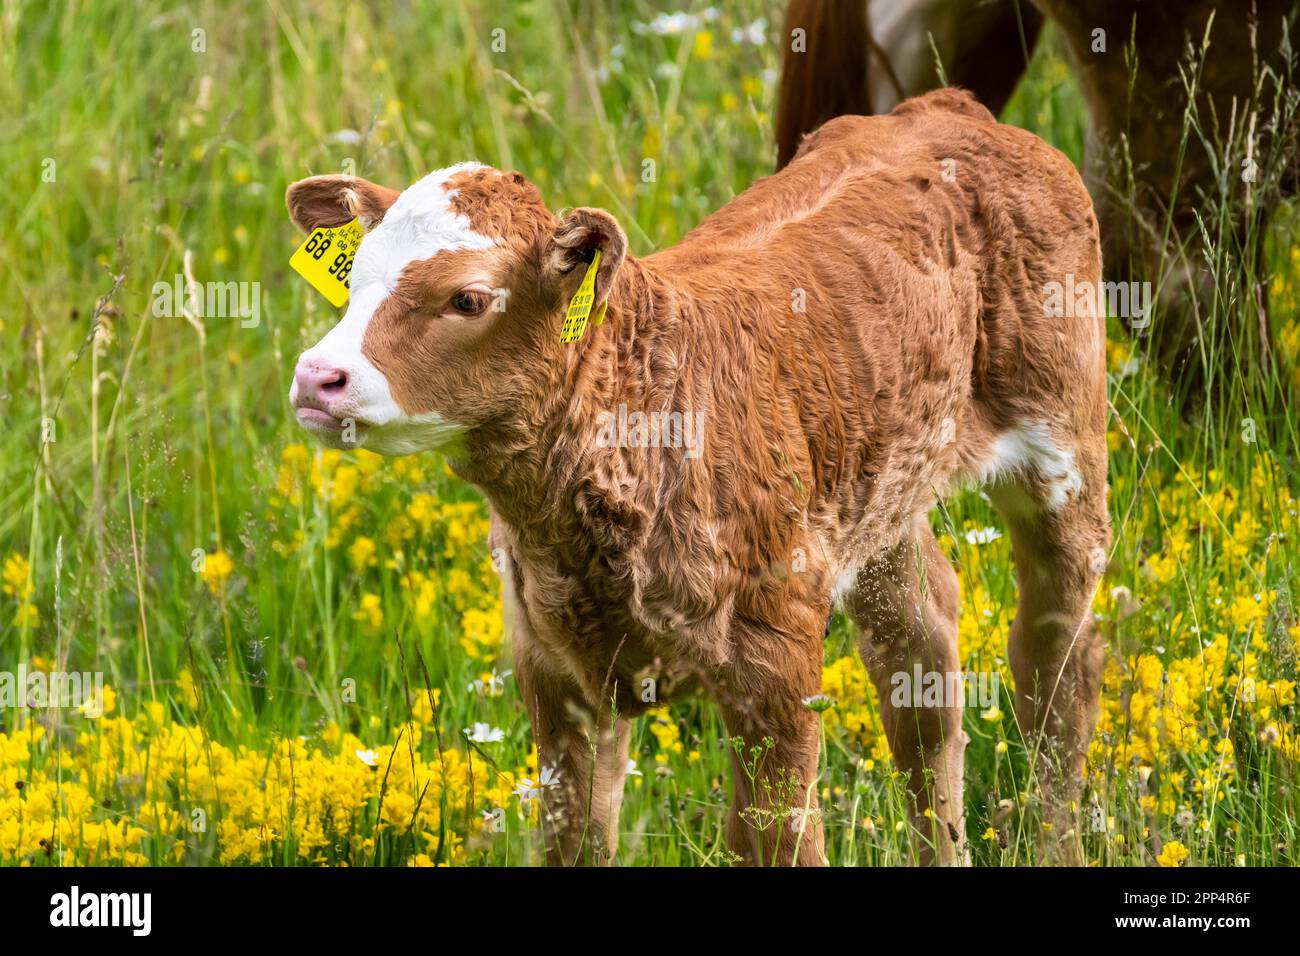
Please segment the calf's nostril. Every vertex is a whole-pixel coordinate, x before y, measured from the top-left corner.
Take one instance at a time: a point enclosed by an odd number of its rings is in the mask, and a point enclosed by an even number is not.
[[[341,370],[332,370],[323,376],[324,380],[320,385],[320,389],[323,393],[330,394],[337,394],[341,392],[346,388],[348,380],[347,374]]]
[[[297,398],[300,402],[339,398],[344,394],[349,384],[349,377],[347,371],[310,361],[299,363],[295,370],[295,385]]]

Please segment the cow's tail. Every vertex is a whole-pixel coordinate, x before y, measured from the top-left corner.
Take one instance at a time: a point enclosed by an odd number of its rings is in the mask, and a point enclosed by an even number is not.
[[[868,29],[867,0],[791,0],[787,9],[782,40],[784,47],[776,126],[778,153],[777,167],[782,168],[793,158],[803,137],[827,120],[840,115],[870,113],[867,73],[868,61]]]

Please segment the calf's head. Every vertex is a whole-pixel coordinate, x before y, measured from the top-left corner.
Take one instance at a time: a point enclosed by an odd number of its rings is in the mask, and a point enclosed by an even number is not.
[[[561,220],[548,210],[535,187],[518,173],[466,163],[435,172],[400,192],[351,176],[316,176],[294,183],[285,195],[291,219],[305,232],[358,219],[365,230],[350,273],[350,297],[342,320],[298,360],[289,396],[299,422],[329,446],[363,448],[397,456],[434,448],[454,450],[476,429],[493,422],[519,418],[547,382],[555,379],[565,357],[559,337],[565,307],[578,287],[596,250],[603,254],[596,282],[596,305],[606,298],[626,251],[626,236],[612,216],[598,209],[575,209]]]

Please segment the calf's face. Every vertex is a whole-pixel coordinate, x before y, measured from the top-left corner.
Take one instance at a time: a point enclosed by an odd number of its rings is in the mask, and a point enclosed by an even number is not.
[[[454,452],[473,430],[494,421],[527,413],[526,403],[564,354],[558,338],[563,312],[596,249],[602,252],[595,301],[604,301],[624,254],[627,239],[614,219],[602,210],[578,209],[558,220],[523,176],[469,163],[434,172],[401,193],[351,176],[317,176],[293,184],[285,195],[291,218],[305,232],[358,219],[366,232],[355,255],[350,277],[350,298],[341,321],[298,359],[289,396],[299,422],[327,445],[399,455],[437,448]]]

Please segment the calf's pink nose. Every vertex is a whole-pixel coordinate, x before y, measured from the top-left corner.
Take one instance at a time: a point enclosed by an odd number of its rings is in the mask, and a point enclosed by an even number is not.
[[[314,360],[299,362],[295,370],[295,382],[297,386],[297,395],[300,400],[307,399],[324,400],[337,397],[345,391],[348,383],[348,377],[346,372]]]

